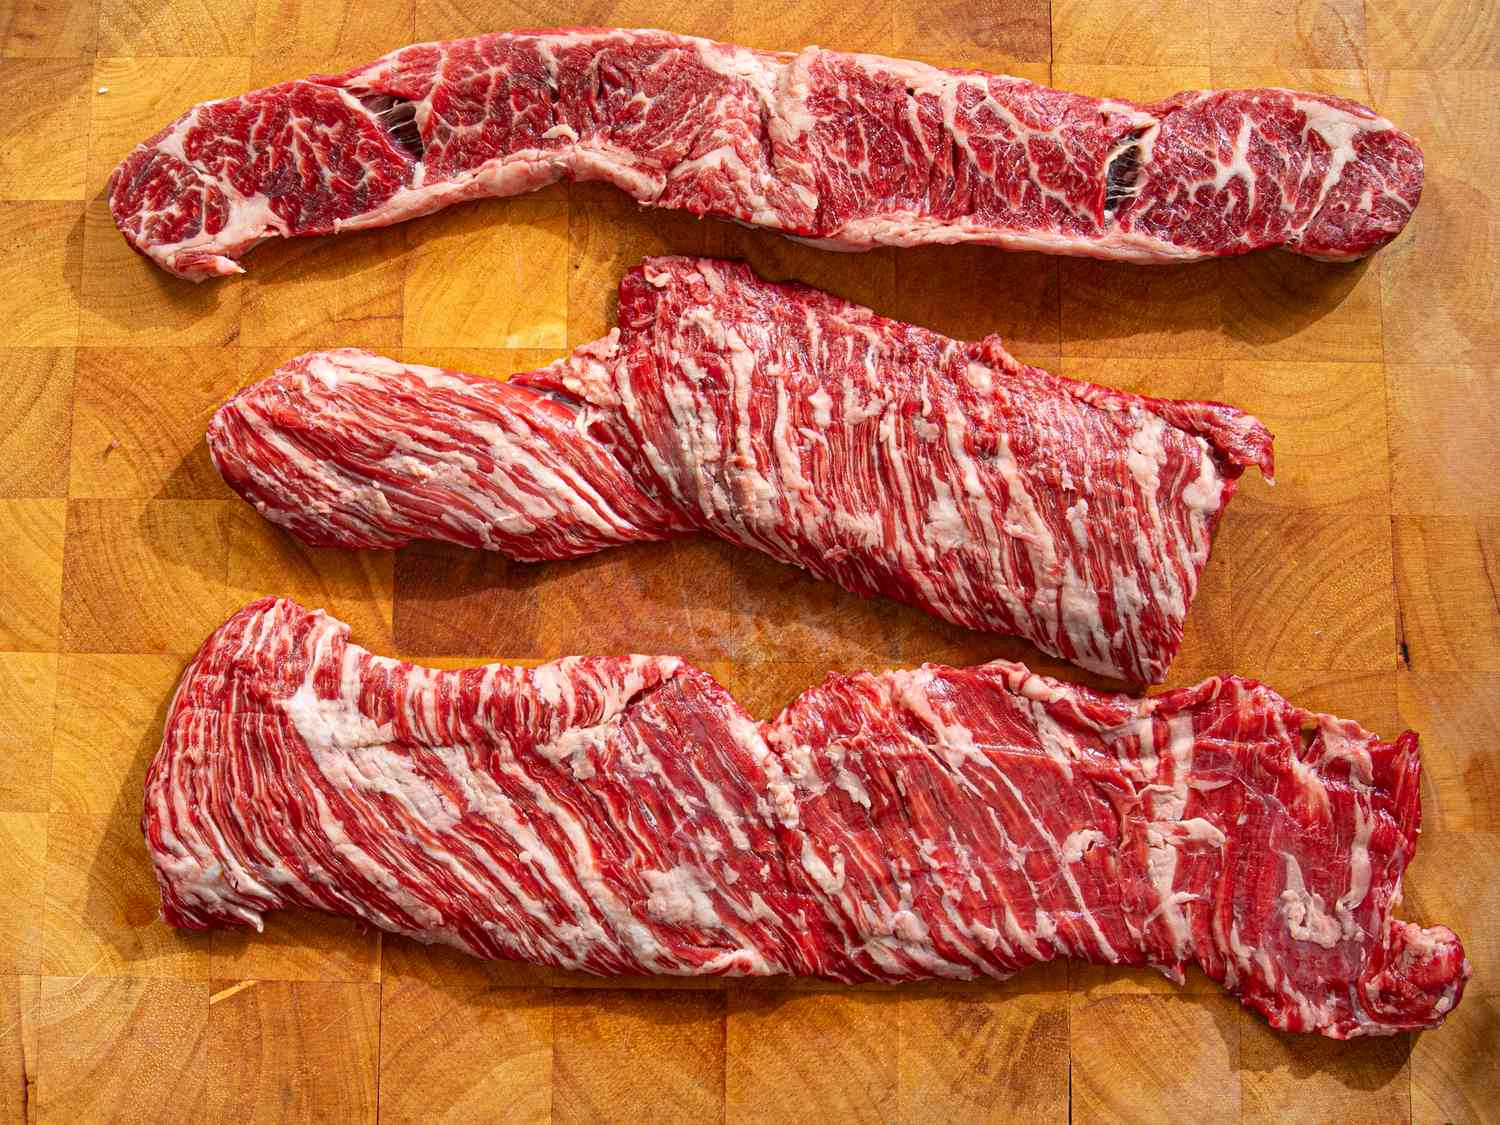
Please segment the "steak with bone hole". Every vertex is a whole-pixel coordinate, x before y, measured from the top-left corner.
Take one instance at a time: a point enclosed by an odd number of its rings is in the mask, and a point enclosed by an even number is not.
[[[1018,249],[1148,262],[1177,262],[1275,247],[1334,261],[1367,255],[1399,234],[1421,196],[1423,155],[1414,140],[1366,107],[1337,97],[1278,89],[1185,92],[1149,105],[1079,96],[1008,77],[810,47],[793,56],[656,31],[577,28],[504,33],[410,46],[340,75],[317,76],[195,106],[133,150],[115,170],[107,188],[113,220],[132,246],[171,273],[194,280],[242,272],[238,259],[260,241],[391,225],[465,200],[522,194],[559,180],[603,180],[647,205],[730,219],[838,249],[976,242]]]
[[[373,655],[349,642],[347,625],[284,600],[265,599],[242,609],[208,639],[181,679],[146,784],[143,826],[168,922],[179,927],[256,926],[275,909],[309,906],[473,954],[604,974],[795,975],[849,982],[1004,976],[1059,957],[1156,968],[1177,981],[1192,963],[1279,1028],[1345,1038],[1436,1026],[1458,1002],[1471,969],[1453,932],[1396,920],[1393,911],[1419,835],[1419,764],[1415,733],[1386,743],[1351,722],[1302,711],[1259,683],[1226,676],[1145,700],[1098,692],[1041,677],[1014,663],[831,676],[766,723],[755,723],[711,676],[670,657],[573,657],[527,670],[496,665],[440,672]]]
[[[528,561],[572,558],[613,544],[707,533],[769,554],[859,594],[888,596],[968,627],[1022,636],[1047,651],[1101,673],[1138,682],[1160,681],[1175,655],[1215,528],[1246,464],[1272,471],[1271,436],[1254,418],[1220,404],[1152,399],[1057,377],[1014,360],[995,337],[969,344],[895,321],[806,286],[765,283],[743,264],[661,257],[632,270],[621,283],[618,330],[557,364],[502,383],[347,351],[306,354],[221,407],[208,429],[210,453],[225,481],[264,514],[312,545],[392,549],[415,539],[446,540]]]

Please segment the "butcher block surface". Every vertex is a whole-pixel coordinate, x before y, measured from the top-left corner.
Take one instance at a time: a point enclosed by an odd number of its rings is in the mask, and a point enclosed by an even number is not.
[[[617,0],[578,6],[454,0],[300,3],[295,0],[12,0],[0,5],[0,353],[11,376],[0,412],[0,1082],[0,1121],[589,1121],[1259,1120],[1471,1122],[1500,1119],[1500,873],[1500,206],[1500,1],[1263,0],[1259,2],[832,0]],[[999,332],[1019,357],[1057,372],[1156,395],[1221,399],[1255,412],[1277,433],[1277,486],[1249,474],[1223,523],[1170,683],[1231,670],[1383,733],[1422,732],[1425,828],[1401,916],[1457,930],[1475,967],[1466,998],[1440,1031],[1348,1044],[1277,1034],[1197,975],[1182,989],[1147,974],[1055,964],[999,984],[844,989],[799,982],[605,981],[471,960],[310,915],[271,918],[265,934],[176,932],[163,926],[139,825],[142,780],[175,679],[199,643],[237,607],[271,593],[335,612],[370,650],[437,665],[635,651],[679,654],[707,668],[762,717],[832,669],[1013,658],[1073,680],[1090,679],[1018,642],[966,632],[886,602],[860,600],[752,553],[704,540],[624,548],[575,562],[527,567],[448,547],[353,555],[304,549],[231,496],[211,469],[201,435],[217,403],[302,350],[343,344],[495,376],[537,366],[608,330],[618,277],[647,253],[729,255],[957,337]],[[1083,92],[1148,100],[1189,87],[1279,85],[1337,93],[1374,106],[1424,144],[1427,190],[1406,233],[1371,260],[1335,266],[1275,253],[1177,268],[1149,268],[957,247],[841,256],[682,214],[649,214],[597,184],[463,207],[393,229],[259,248],[245,277],[195,286],[167,276],[130,251],[111,224],[103,184],[122,155],[193,102],[362,62],[411,41],[574,22],[668,28],[772,49],[819,45],[1001,71]]]

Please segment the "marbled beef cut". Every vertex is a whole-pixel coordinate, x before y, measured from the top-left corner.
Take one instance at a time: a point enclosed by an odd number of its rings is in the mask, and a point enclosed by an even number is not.
[[[1344,1038],[1435,1026],[1458,1002],[1471,969],[1453,932],[1396,920],[1394,910],[1419,831],[1419,757],[1413,732],[1386,743],[1353,723],[1300,710],[1263,685],[1229,676],[1143,700],[1051,681],[1013,663],[830,676],[769,722],[756,724],[713,677],[672,657],[573,657],[527,670],[496,665],[440,672],[373,655],[349,642],[347,625],[282,599],[248,605],[208,639],[180,681],[146,785],[143,825],[169,923],[182,927],[261,926],[264,914],[291,905],[325,910],[469,953],[604,974],[798,975],[850,982],[1005,976],[1056,957],[1157,968],[1176,981],[1191,963],[1280,1028]]]
[[[1276,246],[1324,259],[1359,258],[1395,238],[1420,199],[1422,153],[1414,140],[1364,106],[1336,97],[1278,89],[1188,92],[1146,105],[1076,96],[1015,78],[810,48],[792,56],[655,31],[583,28],[505,33],[412,46],[340,75],[313,77],[194,107],[127,155],[107,190],[114,221],[132,246],[172,273],[195,280],[242,271],[237,258],[264,239],[385,226],[468,199],[520,194],[559,180],[606,180],[647,205],[731,219],[840,249],[961,242],[1146,262],[1183,261]]]
[[[559,363],[503,383],[346,351],[306,354],[222,406],[208,429],[210,452],[224,480],[268,517],[314,545],[390,549],[415,539],[446,540],[527,560],[570,559],[612,544],[705,533],[760,550],[860,594],[889,596],[969,627],[1023,636],[1048,652],[1102,673],[1138,682],[1159,681],[1176,653],[1214,530],[1246,464],[1272,472],[1271,435],[1254,419],[1225,405],[1146,398],[1054,376],[1014,360],[995,337],[969,344],[891,320],[807,286],[765,283],[744,265],[704,259],[657,258],[630,272],[621,284],[618,330]]]

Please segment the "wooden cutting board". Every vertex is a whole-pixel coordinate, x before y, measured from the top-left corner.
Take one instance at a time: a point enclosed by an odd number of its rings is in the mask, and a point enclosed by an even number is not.
[[[987,0],[728,0],[565,3],[464,0],[10,0],[0,5],[0,356],[10,374],[0,419],[0,1115],[48,1121],[906,1120],[1481,1121],[1500,1106],[1500,634],[1495,591],[1500,559],[1500,207],[1500,42],[1496,0]],[[142,777],[175,676],[207,632],[252,596],[287,593],[336,613],[374,651],[445,664],[635,650],[678,653],[708,667],[761,715],[834,668],[1017,656],[1054,670],[1022,645],[966,633],[883,602],[862,602],[754,555],[703,542],[619,550],[581,562],[529,568],[439,547],[362,556],[302,550],[231,497],[211,470],[200,438],[211,409],[236,387],[311,346],[354,345],[498,376],[540,364],[607,330],[618,276],[646,252],[727,253],[958,336],[1000,332],[1018,355],[1056,371],[1155,394],[1219,398],[1255,411],[1276,431],[1280,481],[1274,491],[1252,474],[1225,521],[1173,680],[1233,669],[1391,736],[1408,725],[1423,732],[1425,832],[1403,913],[1455,927],[1476,968],[1467,1000],[1440,1032],[1351,1045],[1275,1034],[1198,976],[1181,990],[1149,975],[1056,965],[998,986],[890,990],[598,981],[465,960],[312,916],[276,918],[263,936],[177,934],[156,922],[156,895],[137,825]],[[393,230],[259,249],[243,278],[193,287],[134,257],[112,228],[100,189],[126,149],[196,101],[363,61],[411,41],[566,22],[659,26],[777,49],[819,44],[999,70],[1089,93],[1146,99],[1192,87],[1275,84],[1338,92],[1375,105],[1423,141],[1428,161],[1427,193],[1407,233],[1372,261],[1337,267],[1276,254],[1154,271],[969,248],[842,256],[682,215],[646,214],[594,185],[462,208]]]

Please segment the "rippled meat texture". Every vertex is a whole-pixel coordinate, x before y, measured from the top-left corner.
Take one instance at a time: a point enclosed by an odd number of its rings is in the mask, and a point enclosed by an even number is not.
[[[1011,663],[832,676],[767,723],[755,723],[711,676],[670,657],[574,657],[528,670],[495,665],[440,672],[376,656],[350,643],[346,625],[288,601],[267,599],[242,609],[207,641],[180,681],[147,782],[143,823],[169,924],[194,928],[261,924],[265,913],[289,906],[318,908],[469,953],[605,974],[800,975],[852,982],[1005,976],[1056,957],[1155,967],[1177,981],[1192,963],[1282,1029],[1346,1037],[1433,1026],[1458,1002],[1470,968],[1452,931],[1396,921],[1402,875],[1415,850],[1419,813],[1417,736],[1383,742],[1351,722],[1301,711],[1262,685],[1229,676],[1144,701],[1065,685]]]
[[[502,383],[344,350],[304,355],[222,406],[208,429],[210,452],[224,480],[268,517],[313,545],[392,549],[415,539],[447,540],[529,561],[571,558],[614,544],[704,532],[768,553],[860,594],[889,596],[969,627],[1018,635],[1084,667],[1141,683],[1162,679],[1176,651],[1217,521],[1247,463],[1271,473],[1271,437],[1255,419],[1220,404],[1149,399],[1053,376],[1015,361],[995,338],[969,344],[890,320],[806,286],[767,283],[741,263],[658,257],[631,271],[621,283],[618,330],[557,364]]]
[[[107,188],[112,214],[130,244],[172,273],[194,279],[242,272],[237,259],[262,240],[388,225],[468,199],[520,194],[558,180],[606,180],[648,205],[728,218],[842,249],[971,241],[1021,249],[1151,262],[1179,261],[1277,246],[1319,258],[1348,259],[1370,253],[1399,233],[1421,195],[1423,158],[1416,142],[1364,106],[1326,95],[1270,89],[1186,92],[1150,105],[1088,98],[1001,76],[810,48],[791,56],[664,33],[585,28],[496,34],[408,47],[341,75],[313,77],[194,107],[128,155]]]

